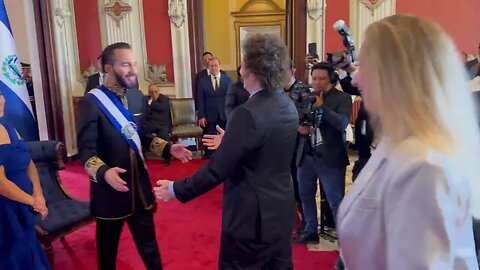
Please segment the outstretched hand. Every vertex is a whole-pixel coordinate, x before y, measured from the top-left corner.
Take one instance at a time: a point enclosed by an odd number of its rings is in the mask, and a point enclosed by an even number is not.
[[[225,133],[225,131],[218,125],[216,125],[216,130],[217,130],[219,134],[217,135],[207,135],[209,134],[204,135],[202,141],[204,145],[206,145],[209,150],[216,150],[219,146]]]
[[[173,184],[173,182],[168,180],[158,180],[157,183],[158,187],[154,187],[154,192],[157,199],[167,202],[175,198],[174,194],[172,194],[169,190],[169,186]]]
[[[192,159],[192,152],[189,150],[188,150],[186,145],[180,144],[173,144],[170,149],[170,152],[172,156],[178,159],[183,163],[185,163]]]

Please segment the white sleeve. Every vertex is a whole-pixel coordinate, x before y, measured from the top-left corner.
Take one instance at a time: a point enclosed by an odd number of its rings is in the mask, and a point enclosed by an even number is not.
[[[453,269],[454,263],[455,234],[458,211],[457,191],[452,185],[448,169],[425,162],[418,163],[401,173],[386,190],[384,202],[385,230],[386,244],[385,255],[386,269],[404,270],[411,269],[419,270],[428,269],[442,270]]]

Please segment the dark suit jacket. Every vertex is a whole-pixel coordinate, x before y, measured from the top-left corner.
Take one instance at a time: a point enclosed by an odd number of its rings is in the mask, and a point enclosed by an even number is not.
[[[299,140],[299,145],[297,155],[297,165],[301,166],[304,155],[313,153],[312,151],[317,153],[323,157],[327,165],[333,168],[338,168],[343,167],[349,164],[346,145],[345,130],[348,125],[351,116],[352,104],[350,95],[334,88],[333,88],[324,95],[324,103],[322,106],[323,113],[321,123],[319,127],[323,142],[316,150],[311,148],[310,138],[306,136],[301,136]]]
[[[149,105],[149,112],[147,118],[148,125],[150,125],[154,128],[165,128],[170,133],[172,129],[172,123],[170,105],[170,97],[163,95],[159,95],[159,97]]]
[[[88,82],[87,80],[86,88],[84,94],[84,95],[88,93],[90,90],[95,88],[99,85],[100,81],[100,74],[98,73],[96,73],[88,77]]]
[[[79,118],[77,122],[77,133],[79,153],[79,160],[84,165],[92,157],[97,156],[107,165],[102,165],[97,171],[95,182],[92,178],[90,191],[91,197],[91,209],[94,216],[108,219],[124,217],[131,215],[134,210],[134,200],[139,195],[145,207],[151,206],[154,201],[151,184],[149,178],[148,173],[144,167],[141,158],[135,154],[129,145],[111,123],[105,115],[91,99],[86,96],[79,101]],[[146,111],[146,106],[145,99],[141,91],[137,89],[131,89],[127,91],[128,109],[133,114],[136,123],[140,130],[139,134],[143,141],[149,144],[151,140],[145,138],[144,118]],[[127,182],[129,192],[119,192],[115,190],[105,181],[104,176],[105,172],[112,167],[118,167],[126,169],[127,173],[121,174],[122,179]],[[169,153],[170,144],[163,153]]]
[[[226,97],[225,112],[227,119],[229,118],[234,108],[246,102],[248,99],[250,95],[246,89],[244,89],[242,81],[237,81],[230,86],[227,91]]]
[[[198,88],[200,80],[204,77],[208,77],[208,73],[206,68],[197,73],[195,77],[194,86],[192,90],[193,97],[195,102],[195,107],[198,112]],[[222,76],[226,75],[226,73],[222,70],[220,71]]]
[[[210,76],[204,77],[200,80],[198,90],[198,119],[205,117],[208,122],[215,122],[219,116],[222,121],[226,121],[225,107],[226,99],[226,93],[232,82],[231,78],[226,75],[222,74],[220,78],[219,88],[214,91]]]
[[[174,192],[179,201],[186,202],[205,193],[224,182],[222,226],[222,233],[230,235],[236,239],[257,240],[270,243],[281,237],[290,237],[289,233],[295,222],[295,205],[290,167],[298,124],[298,113],[292,101],[280,91],[273,91],[263,90],[254,95],[246,102],[234,110],[226,127],[226,131],[220,146],[211,160],[190,178],[174,182]]]
[[[355,139],[355,145],[358,151],[359,159],[368,159],[371,155],[371,147],[373,140],[373,129],[370,122],[367,112],[364,106],[364,102],[362,102],[359,109],[357,117],[355,121],[354,133]],[[343,91],[351,95],[361,96],[361,94],[357,87],[352,85],[352,77],[348,76],[340,80]]]

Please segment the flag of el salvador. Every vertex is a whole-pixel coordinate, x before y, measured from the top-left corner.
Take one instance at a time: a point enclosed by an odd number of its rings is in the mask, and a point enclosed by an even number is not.
[[[15,127],[24,140],[29,141],[39,140],[38,127],[34,117],[25,82],[22,78],[22,71],[20,65],[20,61],[17,56],[15,43],[6,11],[4,0],[0,0],[0,90],[5,99],[5,109],[2,121],[6,121]]]

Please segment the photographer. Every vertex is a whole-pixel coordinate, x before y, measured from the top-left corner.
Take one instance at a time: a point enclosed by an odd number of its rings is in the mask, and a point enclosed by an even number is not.
[[[311,69],[312,81],[312,86],[317,97],[312,109],[313,121],[307,117],[306,121],[298,127],[298,132],[303,135],[300,136],[297,157],[300,196],[302,203],[306,224],[305,231],[293,240],[297,243],[319,243],[318,229],[317,206],[315,198],[318,184],[317,179],[319,178],[329,204],[335,217],[340,203],[343,198],[345,189],[345,178],[346,166],[349,164],[345,138],[345,130],[349,122],[352,106],[350,96],[334,87],[338,80],[335,70],[329,63],[322,62],[314,65]]]

